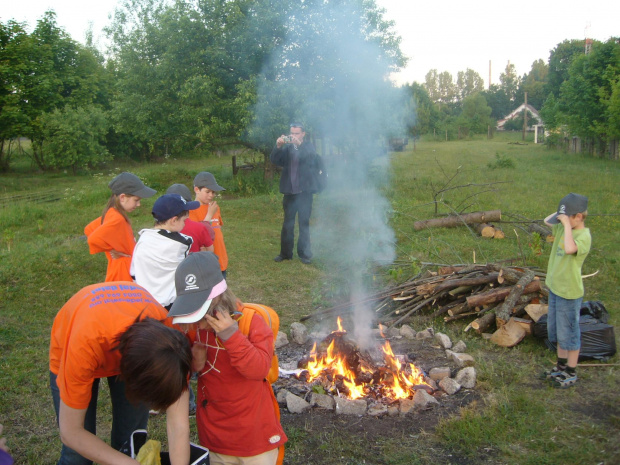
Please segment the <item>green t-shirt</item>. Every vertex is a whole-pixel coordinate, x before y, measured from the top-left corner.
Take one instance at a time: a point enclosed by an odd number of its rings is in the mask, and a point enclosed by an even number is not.
[[[561,223],[553,226],[552,231],[555,237],[549,259],[547,271],[546,282],[547,287],[555,294],[566,299],[577,299],[584,296],[584,291],[583,282],[581,276],[581,269],[584,261],[590,250],[591,244],[591,239],[590,230],[587,228],[572,230],[573,238],[577,246],[577,253],[570,255],[566,254],[564,250],[564,227]]]

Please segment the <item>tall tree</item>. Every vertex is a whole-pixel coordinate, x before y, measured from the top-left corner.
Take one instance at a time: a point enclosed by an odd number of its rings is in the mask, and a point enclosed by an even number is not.
[[[585,44],[583,40],[565,40],[559,44],[550,52],[549,63],[549,67],[546,92],[548,94],[552,93],[557,99],[560,95],[560,89],[563,82],[569,79],[569,69],[572,62],[575,58],[585,53]]]
[[[459,71],[457,75],[457,83],[456,83],[458,99],[462,101],[467,97],[475,93],[481,92],[484,88],[484,81],[478,73],[468,68],[467,68],[465,72]]]
[[[516,95],[516,102],[524,102],[524,95],[527,91],[527,102],[539,111],[547,97],[547,80],[549,68],[547,64],[541,59],[540,59],[533,62],[530,72],[523,77]]]
[[[520,102],[515,106],[516,93],[520,83],[520,79],[517,75],[515,65],[508,63],[506,67],[504,72],[500,74],[500,87],[508,98],[511,103],[513,107],[511,110],[515,107],[522,102]]]
[[[476,134],[487,133],[488,126],[494,126],[493,121],[490,117],[491,113],[491,109],[488,105],[484,97],[479,92],[466,97],[463,102],[463,109],[457,123],[462,127],[467,129],[472,134]]]

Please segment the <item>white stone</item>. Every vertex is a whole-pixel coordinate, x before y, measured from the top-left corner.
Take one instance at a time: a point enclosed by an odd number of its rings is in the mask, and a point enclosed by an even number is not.
[[[459,368],[474,366],[475,362],[472,356],[468,354],[462,353],[457,353],[453,352],[451,355],[452,359]]]
[[[365,400],[359,399],[351,400],[339,397],[335,397],[336,411],[337,414],[352,415],[365,415],[367,408],[367,404]]]
[[[302,345],[306,343],[309,337],[307,327],[301,323],[295,322],[291,324],[290,330],[291,338],[296,344]]]
[[[380,403],[376,403],[369,406],[367,412],[368,416],[380,416],[388,413],[388,407],[385,405]]]
[[[417,390],[413,398],[413,401],[416,409],[420,410],[425,409],[429,407],[434,404],[440,404],[437,400],[425,390]]]
[[[439,385],[443,391],[450,395],[452,395],[459,391],[461,387],[461,385],[453,379],[451,378],[443,378],[440,382],[439,380]]]
[[[435,333],[435,338],[440,345],[443,349],[451,349],[452,347],[452,342],[448,336],[446,334],[442,333]]]
[[[291,394],[290,391],[289,391],[285,389],[282,389],[277,392],[276,397],[277,402],[283,404],[286,402],[286,396],[289,394]]]
[[[296,413],[294,414],[302,413],[311,408],[310,403],[299,397],[289,392],[286,396],[286,404],[288,409],[290,413]]]
[[[429,375],[430,378],[436,381],[439,381],[443,379],[443,378],[450,377],[451,371],[449,367],[435,367],[430,370]]]
[[[275,348],[278,349],[289,344],[288,336],[283,332],[279,331],[276,338],[275,344]]]
[[[329,395],[317,393],[312,393],[310,400],[311,405],[322,408],[330,410],[334,410],[335,406],[335,402],[333,397]]]
[[[473,366],[469,366],[464,368],[457,373],[455,379],[462,387],[468,389],[472,389],[475,387],[477,374],[475,369]]]
[[[455,352],[462,353],[466,352],[467,347],[464,341],[460,340],[452,347],[452,350]]]
[[[407,325],[403,325],[400,329],[400,335],[407,339],[414,339],[416,335],[415,331],[411,326]]]

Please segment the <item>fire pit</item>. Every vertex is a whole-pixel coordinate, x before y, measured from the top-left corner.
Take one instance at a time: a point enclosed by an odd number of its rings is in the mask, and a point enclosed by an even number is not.
[[[303,354],[298,356],[296,369],[282,370],[282,374],[288,374],[289,378],[281,378],[274,386],[279,403],[286,405],[289,412],[300,413],[312,407],[334,410],[340,414],[394,415],[399,414],[404,415],[415,410],[428,409],[445,396],[453,395],[463,387],[472,388],[475,381],[475,371],[471,364],[462,361],[472,359],[468,355],[451,351],[452,344],[444,334],[435,334],[430,328],[416,334],[411,328],[404,333],[412,335],[408,341],[400,336],[392,336],[395,342],[409,342],[411,346],[425,346],[426,350],[435,352],[430,365],[428,361],[416,362],[417,356],[412,353],[395,355],[391,342],[383,334],[363,351],[342,326],[342,320],[338,318],[337,323],[338,327],[319,342],[315,342],[308,353],[306,348]],[[292,352],[290,348],[279,355],[283,362],[287,357],[287,352]]]

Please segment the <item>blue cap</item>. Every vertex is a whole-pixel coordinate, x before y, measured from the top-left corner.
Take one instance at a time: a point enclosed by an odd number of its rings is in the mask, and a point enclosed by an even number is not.
[[[186,201],[180,194],[165,194],[157,199],[152,208],[152,214],[155,219],[160,222],[164,222],[173,217],[181,215],[185,211],[195,210],[200,207],[200,203],[197,201]]]

